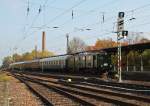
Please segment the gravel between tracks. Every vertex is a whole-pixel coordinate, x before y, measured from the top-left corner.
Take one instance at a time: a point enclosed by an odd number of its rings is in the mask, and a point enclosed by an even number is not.
[[[131,99],[127,99],[120,97],[119,98],[115,96],[111,96],[112,98],[123,99],[127,101],[128,101],[138,104],[136,105],[148,106],[150,104],[144,103],[141,101],[137,101],[133,99],[135,98]],[[52,80],[55,81],[55,79],[51,78],[47,78],[35,76],[30,75],[32,76],[28,75],[29,78],[29,76],[33,78],[33,77],[36,78],[48,80]],[[110,98],[110,95],[106,95],[109,96]],[[47,81],[47,83],[48,83],[48,82]],[[92,86],[92,88],[93,88],[93,87]],[[79,89],[79,91],[80,91],[80,90]]]
[[[44,87],[41,85],[35,83],[29,82],[28,82],[33,88],[34,86],[34,90],[35,88],[37,92],[38,91],[43,95],[50,101],[51,101],[51,103],[55,106],[79,106],[81,105],[77,103],[68,98],[53,91]]]
[[[110,103],[106,103],[107,102],[100,101],[93,98],[92,98],[89,99],[89,97],[82,96],[78,94],[72,94],[77,97],[80,98],[97,106],[112,106],[113,104]],[[51,81],[58,81],[56,79],[53,79],[53,78],[45,78],[45,77],[42,77],[43,78],[37,77],[37,76],[33,76],[31,75],[32,76],[28,75],[28,78],[30,76],[31,78],[40,78],[40,79],[45,79],[46,80],[46,79]],[[50,82],[47,82],[48,86]],[[53,83],[51,83],[53,85]],[[61,84],[60,86],[62,86]],[[45,89],[44,91],[46,91]],[[69,106],[71,106],[71,104]],[[46,83],[45,83],[46,84]],[[55,85],[55,84],[54,84]],[[36,87],[37,88],[37,87]],[[49,97],[50,97],[50,96]],[[65,105],[66,106],[66,105]],[[67,105],[68,106],[68,105]]]
[[[34,95],[33,96],[33,92],[32,94],[25,85],[13,77],[9,76],[9,80],[4,82],[0,82],[0,106],[43,106],[42,102]]]

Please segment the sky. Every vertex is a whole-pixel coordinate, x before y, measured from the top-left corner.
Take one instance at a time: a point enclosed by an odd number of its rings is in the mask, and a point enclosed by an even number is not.
[[[46,31],[46,49],[55,53],[56,54],[64,54],[66,51],[66,34],[69,34],[70,41],[73,37],[79,37],[88,45],[94,45],[97,39],[106,39],[110,38],[116,40],[116,33],[112,33],[116,31],[116,24],[118,12],[125,12],[125,23],[124,28],[130,32],[130,37],[133,37],[138,34],[143,37],[150,39],[150,19],[149,21],[150,15],[150,0],[0,0],[0,64],[2,63],[2,59],[6,56],[12,55],[13,53],[17,53],[21,54],[27,52],[31,52],[37,44],[38,50],[41,50],[41,39],[42,31]],[[128,20],[132,18],[136,18],[133,20]],[[27,13],[27,8],[30,10]],[[57,26],[59,28],[53,28]],[[73,18],[72,15],[72,10],[73,12]],[[85,30],[90,29],[92,30]]]

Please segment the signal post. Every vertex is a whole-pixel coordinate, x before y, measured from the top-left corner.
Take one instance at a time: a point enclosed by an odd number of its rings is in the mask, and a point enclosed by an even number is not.
[[[119,82],[122,82],[122,74],[121,76],[122,71],[122,67],[121,60],[122,62],[121,53],[121,39],[122,39],[128,35],[128,31],[125,31],[124,28],[124,17],[125,13],[124,12],[120,12],[118,13],[117,28],[117,37],[118,51],[118,70],[119,78]]]

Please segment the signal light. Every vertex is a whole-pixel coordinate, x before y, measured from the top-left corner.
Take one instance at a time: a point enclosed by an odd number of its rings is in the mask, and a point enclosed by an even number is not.
[[[122,35],[123,37],[128,36],[128,31],[122,31]]]
[[[124,18],[125,13],[123,12],[119,12],[118,17],[120,18]]]

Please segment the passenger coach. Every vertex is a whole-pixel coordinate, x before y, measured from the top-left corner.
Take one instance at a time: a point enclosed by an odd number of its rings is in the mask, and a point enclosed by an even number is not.
[[[70,72],[77,73],[88,72],[97,74],[98,73],[103,73],[108,72],[112,70],[111,57],[112,56],[105,52],[92,53],[88,52],[84,52],[84,53],[73,54],[69,55],[62,55],[54,56],[46,58],[33,60],[29,61],[20,62],[12,63],[10,66],[11,69],[22,70],[35,71],[37,70],[51,72]]]

